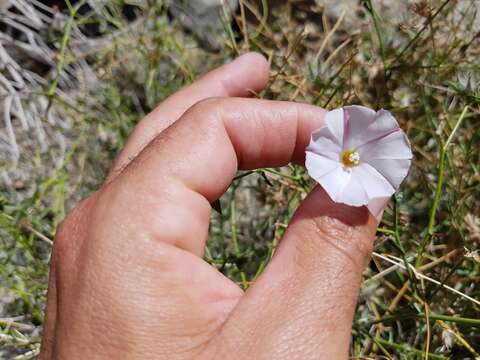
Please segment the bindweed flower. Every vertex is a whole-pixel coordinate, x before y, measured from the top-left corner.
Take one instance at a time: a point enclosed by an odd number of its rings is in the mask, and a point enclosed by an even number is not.
[[[325,118],[326,122],[325,126],[313,132],[310,143],[306,150],[306,167],[310,176],[321,185],[333,201],[353,206],[371,205],[376,199],[389,197],[396,191],[408,172],[411,162],[412,154],[408,138],[400,128],[391,113],[382,109],[377,112],[362,106],[347,106],[327,112]]]

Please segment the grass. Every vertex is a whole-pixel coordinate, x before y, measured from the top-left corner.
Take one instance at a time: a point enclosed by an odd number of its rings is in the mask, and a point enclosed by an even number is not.
[[[225,36],[218,54],[203,50],[202,43],[168,16],[166,7],[160,5],[135,7],[138,17],[132,24],[122,14],[122,4],[110,5],[93,14],[71,6],[65,10],[67,22],[52,43],[57,46],[56,72],[79,61],[68,35],[76,27],[95,26],[105,36],[113,35],[106,44],[85,55],[97,81],[94,87],[69,90],[69,97],[75,99],[75,107],[58,90],[67,90],[58,75],[45,83],[44,91],[30,96],[49,96],[51,109],[70,121],[54,127],[64,137],[65,147],[52,147],[42,153],[26,137],[18,165],[2,159],[2,170],[15,180],[0,185],[0,357],[33,358],[38,352],[46,291],[49,255],[56,228],[67,211],[100,184],[114,156],[118,152],[135,123],[161,100],[206,70],[248,50],[260,51],[268,57],[272,70],[269,86],[258,98],[301,101],[331,108],[354,103],[392,111],[411,140],[415,157],[409,176],[385,213],[377,235],[375,254],[366,270],[354,322],[351,349],[351,358],[409,358],[454,359],[479,357],[480,348],[480,262],[480,128],[479,124],[480,82],[478,19],[472,4],[445,0],[418,3],[416,7],[404,7],[396,17],[373,1],[365,1],[355,22],[350,12],[335,19],[328,18],[313,2],[286,2],[270,6],[268,2],[243,1],[232,23],[225,23]],[[312,186],[302,167],[289,166],[281,169],[269,169],[240,173],[220,201],[222,212],[213,214],[206,259],[246,289],[256,279],[272,255],[295,210]],[[35,169],[17,181],[14,175],[29,164]]]

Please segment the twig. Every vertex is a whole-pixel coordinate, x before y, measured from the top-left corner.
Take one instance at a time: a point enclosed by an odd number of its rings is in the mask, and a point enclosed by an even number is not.
[[[4,101],[4,105],[3,114],[7,135],[9,139],[11,148],[10,147],[11,156],[11,160],[16,164],[20,156],[19,150],[12,124],[10,111],[12,102],[12,96],[7,96]]]
[[[462,336],[455,331],[454,331],[446,324],[443,321],[439,320],[438,323],[445,329],[454,335],[458,342],[459,342],[467,349],[468,349],[475,358],[478,359],[480,358],[480,354],[465,340]]]
[[[473,298],[447,285],[443,284],[439,281],[425,275],[421,273],[413,266],[409,264],[410,268],[417,278],[422,278],[428,281],[438,285],[476,304],[480,306],[480,301]],[[405,265],[401,261],[395,261],[388,257],[375,252],[374,251],[373,255],[386,261],[392,264],[394,264],[406,271]]]
[[[432,314],[428,315],[430,320],[437,320],[456,323],[466,325],[476,326],[480,326],[480,319],[474,319],[462,317],[455,316],[451,316],[439,314]],[[413,314],[403,314],[388,316],[382,318],[369,321],[366,321],[369,326],[379,323],[389,322],[403,319],[416,318],[425,318],[425,314],[421,313],[417,313]]]
[[[12,317],[14,318],[0,318],[0,325],[4,327],[14,327],[21,330],[25,330],[29,331],[34,330],[35,326],[30,324],[26,324],[18,322],[16,317]]]
[[[342,22],[345,16],[345,10],[344,10],[336,22],[333,27],[327,34],[323,40],[317,52],[314,57],[313,63],[318,64],[319,59],[329,41],[338,28]],[[347,45],[350,39],[348,39],[338,47],[329,57],[325,63],[326,64],[337,54],[340,49]],[[306,78],[304,78],[293,94],[290,98],[290,100],[294,100],[299,94],[300,90],[306,83]]]
[[[441,12],[450,1],[451,0],[445,0],[437,10],[434,14],[427,19],[422,27],[415,35],[404,47],[400,52],[393,60],[390,64],[390,68],[391,70],[393,64],[399,61],[403,56],[410,48],[412,46],[416,43],[420,36],[429,26],[433,21]],[[388,80],[393,72],[390,71],[387,75],[386,79]]]
[[[423,354],[425,353],[420,350],[407,346],[407,345],[395,343],[391,341],[388,341],[378,337],[374,337],[374,341],[379,344],[399,350],[412,353],[418,355],[425,355]],[[427,354],[429,355],[431,359],[443,360],[447,360],[448,358],[444,356],[433,354]]]
[[[238,245],[237,233],[236,226],[236,212],[235,199],[232,198],[231,202],[230,203],[230,219],[231,233],[231,237],[233,249],[237,257],[240,257],[241,255],[240,249]],[[240,269],[240,275],[242,283],[242,286],[244,290],[248,288],[248,285],[245,272]],[[234,196],[234,192],[233,195],[231,196]]]
[[[35,235],[41,240],[45,242],[51,246],[53,245],[53,241],[49,238],[32,227],[33,226],[28,223],[24,222],[22,222],[21,225],[25,230],[27,230]]]
[[[81,1],[72,8],[71,8],[69,17],[64,28],[64,34],[62,39],[58,56],[58,63],[56,69],[54,78],[47,92],[47,96],[51,98],[55,93],[61,73],[65,64],[65,54],[67,45],[70,38],[70,33],[73,26],[75,17],[78,11],[83,5],[86,1]]]
[[[425,353],[424,358],[425,356],[425,360],[428,360],[429,356],[430,342],[431,333],[430,326],[430,322],[429,318],[430,312],[429,307],[427,301],[423,301],[425,318],[426,328],[426,336]],[[422,278],[420,282],[422,287],[422,291],[424,294],[426,290],[425,288],[425,284],[423,279]]]

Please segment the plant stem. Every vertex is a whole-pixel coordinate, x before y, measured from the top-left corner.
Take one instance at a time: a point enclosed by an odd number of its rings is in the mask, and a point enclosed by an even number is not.
[[[230,217],[231,233],[231,237],[233,249],[237,257],[240,257],[241,255],[240,249],[238,245],[237,233],[236,228],[236,211],[235,200],[233,197],[230,203]],[[240,270],[240,275],[243,289],[246,289],[248,286],[247,280],[244,271]]]
[[[396,196],[394,194],[393,198],[394,212],[394,227],[393,236],[395,244],[400,251],[402,260],[405,266],[409,280],[415,293],[417,292],[416,283],[416,279],[409,265],[409,263],[406,257],[406,252],[404,248],[400,238],[399,225],[399,218],[398,201]]]
[[[391,65],[392,65],[400,60],[403,56],[410,48],[419,38],[422,33],[427,29],[436,17],[445,7],[450,1],[451,0],[445,0],[433,15],[428,18],[425,22],[423,26],[407,44],[401,51],[394,59],[391,63]],[[387,76],[387,80],[388,80],[390,76]],[[389,67],[392,68],[392,66]],[[391,76],[391,71],[390,74]]]
[[[47,96],[51,99],[54,95],[57,87],[61,72],[65,65],[65,54],[68,43],[73,25],[75,17],[78,11],[85,2],[86,1],[81,1],[74,7],[71,6],[69,1],[66,2],[70,12],[68,20],[65,25],[64,29],[64,33],[61,42],[58,57],[58,61],[53,80],[47,92]]]
[[[476,326],[480,326],[480,319],[476,319],[445,315],[437,314],[429,314],[429,320],[439,320],[449,322],[453,322],[458,324]],[[417,314],[409,314],[395,315],[389,316],[374,320],[369,322],[369,325],[404,319],[413,318],[418,318],[425,319],[425,313],[419,313]]]
[[[423,258],[423,254],[426,247],[430,241],[433,236],[435,228],[436,222],[436,215],[442,192],[443,183],[444,179],[445,161],[449,146],[454,136],[466,115],[469,106],[465,106],[454,127],[445,144],[441,147],[440,152],[439,168],[438,173],[438,177],[437,184],[435,192],[434,199],[431,210],[426,235],[422,242],[419,254],[416,261],[415,267],[417,268],[421,265],[421,261]]]
[[[421,356],[424,356],[425,354],[423,351],[401,344],[396,343],[382,339],[378,337],[373,337],[373,340],[377,343],[391,348],[408,352]],[[447,360],[448,358],[444,356],[430,353],[428,354],[430,359]]]
[[[378,21],[378,16],[375,10],[371,1],[372,0],[367,0],[366,5],[367,5],[367,9],[370,13],[372,17],[373,22],[376,34],[379,42],[379,46],[380,54],[384,68],[385,71],[386,69],[385,58],[385,54],[383,42]]]

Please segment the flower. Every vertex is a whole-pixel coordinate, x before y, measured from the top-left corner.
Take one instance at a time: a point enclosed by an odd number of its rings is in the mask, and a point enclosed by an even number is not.
[[[372,205],[376,199],[389,197],[396,191],[407,174],[411,163],[412,155],[409,140],[405,134],[399,127],[397,122],[390,112],[382,109],[377,112],[362,106],[348,106],[327,112],[325,117],[326,125],[312,132],[311,140],[306,150],[306,167],[310,176],[321,185],[333,201],[353,206]]]

